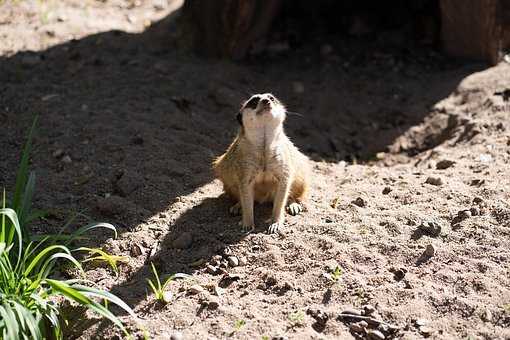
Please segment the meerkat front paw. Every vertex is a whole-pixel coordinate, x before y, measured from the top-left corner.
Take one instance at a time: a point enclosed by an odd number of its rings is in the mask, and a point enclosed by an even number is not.
[[[255,230],[255,226],[252,224],[246,225],[241,221],[238,223],[240,227],[241,225],[241,229],[243,233],[248,234]]]
[[[290,204],[287,207],[288,213],[293,216],[297,215],[303,211],[303,208],[301,204],[295,202]]]
[[[237,203],[230,207],[229,209],[229,213],[233,216],[239,216],[241,213],[241,206],[240,202],[237,202]]]
[[[283,223],[281,222],[273,222],[269,227],[267,232],[268,234],[272,234],[279,233],[281,230],[283,226]]]

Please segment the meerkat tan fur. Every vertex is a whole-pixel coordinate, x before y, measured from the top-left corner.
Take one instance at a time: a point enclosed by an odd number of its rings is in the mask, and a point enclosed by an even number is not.
[[[302,203],[306,196],[309,186],[309,159],[298,150],[284,133],[283,125],[286,115],[286,109],[273,95],[266,93],[254,95],[244,103],[238,116],[241,127],[237,136],[224,154],[214,160],[213,167],[216,177],[222,181],[227,195],[237,202],[230,210],[233,215],[242,211],[242,219],[241,224],[245,232],[253,231],[254,227],[254,202],[273,202],[272,216],[268,232],[274,233],[280,230],[284,222],[286,207],[291,215],[296,215],[302,211]]]

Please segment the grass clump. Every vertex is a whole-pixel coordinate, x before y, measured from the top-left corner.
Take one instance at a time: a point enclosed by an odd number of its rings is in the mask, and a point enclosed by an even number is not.
[[[172,300],[172,294],[166,290],[169,284],[175,279],[180,279],[178,278],[184,279],[192,277],[187,274],[179,273],[170,275],[166,278],[162,284],[157,271],[153,263],[151,261],[151,267],[154,277],[154,281],[150,279],[146,279],[157,301],[168,303]]]
[[[117,275],[119,274],[118,263],[127,263],[129,259],[125,256],[122,256],[109,254],[101,249],[97,248],[80,247],[77,250],[85,251],[89,253],[89,257],[82,261],[83,263],[87,262],[98,261],[106,262],[112,269]]]
[[[84,226],[69,235],[64,235],[63,230],[71,221],[67,223],[58,235],[31,236],[28,224],[44,214],[32,210],[32,200],[35,187],[35,173],[28,171],[29,158],[36,121],[34,121],[22,154],[20,166],[17,175],[14,194],[12,199],[8,204],[4,190],[0,212],[0,338],[12,340],[21,339],[64,339],[63,326],[65,322],[59,308],[59,301],[66,300],[84,307],[108,319],[129,335],[122,322],[106,306],[107,301],[117,305],[132,316],[136,318],[132,309],[118,297],[106,291],[94,287],[92,282],[82,279],[55,279],[56,268],[63,260],[83,275],[84,273],[81,265],[71,253],[79,249],[70,249],[71,243],[93,228],[105,228],[116,231],[112,225],[104,223],[95,223]],[[105,305],[98,303],[97,299],[105,301]]]

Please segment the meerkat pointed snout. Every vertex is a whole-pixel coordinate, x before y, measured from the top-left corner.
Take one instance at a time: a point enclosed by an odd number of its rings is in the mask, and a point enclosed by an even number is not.
[[[273,95],[269,93],[252,95],[242,106],[237,118],[241,126],[238,135],[225,153],[213,162],[213,169],[216,175],[223,183],[226,194],[236,202],[229,210],[235,214],[241,212],[243,217],[241,223],[245,231],[250,231],[254,229],[254,218],[253,214],[254,202],[273,202],[273,210],[268,233],[278,232],[283,225],[286,206],[289,214],[296,215],[302,211],[302,203],[306,196],[309,185],[309,159],[298,150],[284,133],[283,125],[286,115],[286,110],[282,103]]]

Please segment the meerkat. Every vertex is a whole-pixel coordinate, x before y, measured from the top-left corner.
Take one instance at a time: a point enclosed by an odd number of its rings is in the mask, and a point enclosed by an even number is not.
[[[237,136],[224,154],[213,160],[213,170],[217,178],[222,181],[225,193],[236,202],[229,210],[233,215],[242,213],[242,219],[240,224],[245,232],[250,232],[254,230],[254,203],[273,202],[272,216],[269,221],[268,233],[276,233],[280,231],[284,223],[286,207],[291,216],[299,214],[303,208],[302,204],[308,192],[310,175],[309,160],[290,140],[284,132],[283,126],[286,116],[286,110],[283,104],[270,93],[252,95],[242,106],[237,116],[240,125],[240,129]]]

